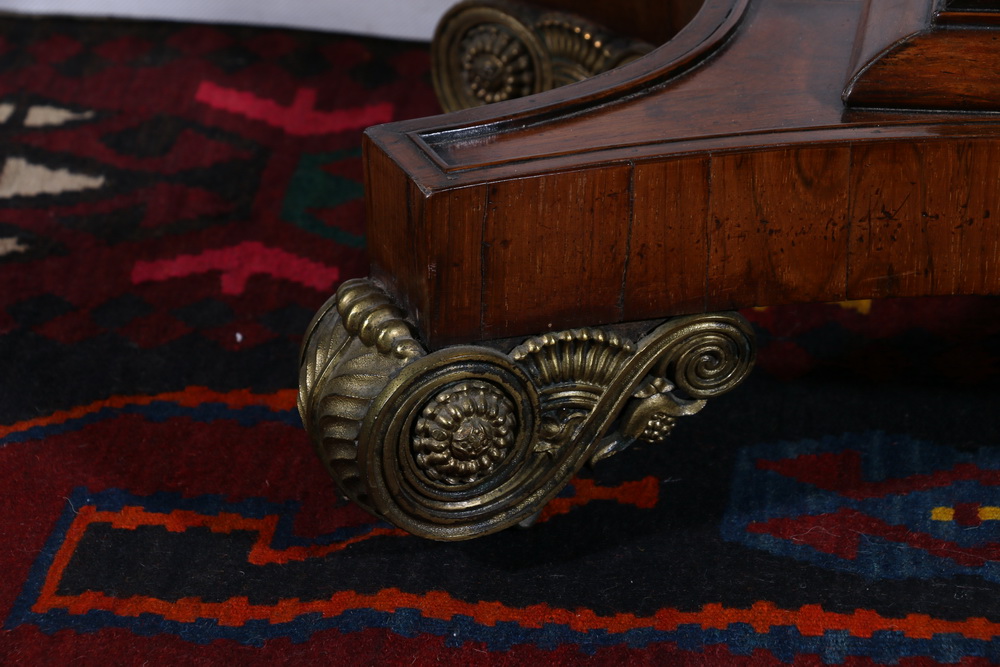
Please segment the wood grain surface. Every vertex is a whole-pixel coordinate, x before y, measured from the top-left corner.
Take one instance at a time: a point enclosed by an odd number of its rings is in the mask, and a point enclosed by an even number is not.
[[[998,27],[973,15],[992,8],[963,9],[960,27],[930,0],[708,0],[674,39],[645,58],[594,79],[529,98],[449,115],[372,128],[366,146],[373,273],[411,312],[429,346],[535,334],[545,330],[651,319],[672,315],[793,302],[892,296],[1000,292],[997,215],[1000,210],[1000,116],[967,105],[970,98],[996,103]],[[860,83],[885,92],[879,68],[913,84],[875,105],[850,100]],[[964,69],[956,74],[940,65],[960,52]]]

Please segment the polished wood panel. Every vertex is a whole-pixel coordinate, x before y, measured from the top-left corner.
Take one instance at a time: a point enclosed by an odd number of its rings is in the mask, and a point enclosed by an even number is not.
[[[748,138],[753,146],[777,140],[762,133],[841,126],[844,107],[842,98],[861,3],[789,0],[741,4],[728,0],[733,4],[712,7],[686,45],[679,49],[682,35],[643,59],[614,72],[626,93],[638,86],[641,92],[613,104],[593,106],[583,113],[561,113],[553,117],[543,108],[515,123],[484,127],[480,119],[470,128],[457,116],[396,125],[393,132],[407,132],[419,152],[407,157],[407,165],[418,180],[431,187],[540,173],[585,162],[604,162],[670,154],[715,140],[713,147],[730,147]],[[647,89],[644,82],[630,76],[632,68],[651,64],[676,73],[662,88]],[[709,49],[709,62],[702,66],[689,57],[691,50]],[[573,94],[574,85],[538,97]],[[484,110],[501,110],[501,104]]]
[[[865,7],[849,78],[843,97],[847,104],[853,106],[931,110],[1000,111],[1000,32],[1000,3],[993,0],[971,1],[884,0],[878,3],[870,2]]]
[[[857,33],[851,53],[850,75],[847,80],[854,79],[888,48],[928,28],[934,7],[925,0],[883,0],[879,2],[868,2],[862,6]]]
[[[424,285],[419,255],[412,251],[413,245],[423,238],[422,222],[414,206],[420,202],[417,186],[386,152],[371,149],[365,145],[363,152],[364,159],[366,208],[368,220],[367,243],[373,276],[396,296],[402,306],[411,312],[418,312],[427,305],[426,291],[414,287]],[[407,251],[401,251],[400,238],[408,239]]]
[[[530,335],[548,329],[648,319],[678,314],[790,302],[880,296],[1000,292],[993,221],[1000,206],[1000,114],[980,112],[1000,99],[996,76],[1000,39],[993,7],[920,0],[707,0],[684,28],[649,56],[590,80],[520,100],[368,130],[370,195],[374,272],[411,311],[431,349],[453,342]],[[379,196],[408,202],[376,203]]]
[[[482,337],[480,320],[483,307],[482,276],[483,270],[484,222],[487,211],[487,188],[481,187],[462,189],[448,192],[442,196],[427,200],[428,218],[436,222],[427,231],[427,244],[422,265],[426,270],[424,283],[428,286],[427,302],[433,306],[432,312],[449,313],[448,319],[426,317],[423,312],[414,314],[418,320],[425,322],[430,336],[444,344],[478,339]]]
[[[646,204],[636,207],[630,242],[626,282],[624,288],[624,320],[643,320],[662,316],[664,306],[677,312],[696,312],[704,308],[709,254],[707,227],[709,218],[710,160],[705,156],[638,164],[635,169],[634,200]]]
[[[867,67],[850,86],[844,97],[851,105],[860,106],[933,110],[1000,111],[1000,35],[995,27],[981,29],[963,28],[940,29],[908,39]]]
[[[890,297],[926,294],[994,294],[1000,287],[1000,228],[997,224],[997,207],[1000,203],[1000,144],[997,140],[952,142],[940,140],[933,142],[910,143],[896,142],[859,147],[855,152],[850,253],[849,297],[854,298]]]
[[[586,312],[588,325],[621,321],[621,295],[628,249],[627,244],[631,206],[631,172],[626,166],[499,182],[490,187],[484,238],[485,253],[482,338],[503,338],[529,331],[538,332],[580,325],[580,314]]]
[[[373,277],[389,291],[399,295],[400,303],[429,337],[446,344],[480,338],[482,302],[481,264],[486,195],[486,188],[468,188],[450,191],[436,197],[428,197],[382,152],[368,150],[366,156],[367,207],[369,219],[392,220],[392,225],[377,225],[369,230],[368,241]]]
[[[850,148],[841,146],[772,150],[719,156],[712,161],[710,222],[708,226],[709,260],[706,310],[722,310],[781,302],[786,303],[811,300],[820,294],[824,300],[844,299],[846,293],[847,219],[848,188],[850,169]]]

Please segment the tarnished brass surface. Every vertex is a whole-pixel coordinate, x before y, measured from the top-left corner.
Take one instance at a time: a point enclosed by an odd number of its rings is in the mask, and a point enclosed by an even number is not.
[[[455,346],[427,353],[414,337],[404,315],[378,287],[366,280],[347,281],[314,319],[303,345],[298,409],[322,460],[344,493],[370,511],[415,534],[438,540],[458,540],[484,535],[531,519],[583,465],[613,455],[638,439],[660,443],[680,418],[700,411],[706,400],[730,390],[744,380],[754,362],[753,332],[745,320],[736,313],[683,317],[668,321],[635,342],[608,330],[586,328],[547,334],[527,340],[506,354],[485,346]]]
[[[652,46],[641,41],[615,35],[606,29],[578,15],[543,9],[507,0],[480,0],[460,3],[451,9],[439,22],[432,45],[432,72],[436,93],[446,112],[529,95],[591,77],[637,58],[652,50]]]

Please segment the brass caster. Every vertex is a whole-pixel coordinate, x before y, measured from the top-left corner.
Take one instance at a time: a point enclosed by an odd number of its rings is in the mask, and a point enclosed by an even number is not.
[[[459,3],[439,21],[431,49],[433,81],[438,98],[444,110],[449,112],[529,95],[588,78],[633,60],[651,51],[653,47],[645,42],[617,36],[606,29],[577,15],[542,9],[526,4],[504,0],[479,0]]]
[[[323,462],[343,492],[367,510],[416,535],[439,540],[461,540],[487,534],[518,524],[527,524],[582,466],[615,454],[637,440],[660,442],[668,436],[678,418],[699,412],[707,399],[723,394],[741,383],[754,364],[753,333],[748,323],[736,313],[691,316],[669,320],[635,342],[608,329],[584,328],[535,336],[505,353],[483,346],[455,346],[428,353],[418,342],[402,311],[370,280],[353,280],[345,283],[314,319],[303,345],[300,374],[299,412]]]

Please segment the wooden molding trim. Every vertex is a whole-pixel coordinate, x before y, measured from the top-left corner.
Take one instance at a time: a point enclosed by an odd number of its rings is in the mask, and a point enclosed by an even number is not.
[[[911,109],[934,111],[1000,111],[1000,2],[955,2],[927,0],[869,0],[864,20],[859,31],[852,71],[843,95],[844,102],[851,107]]]

